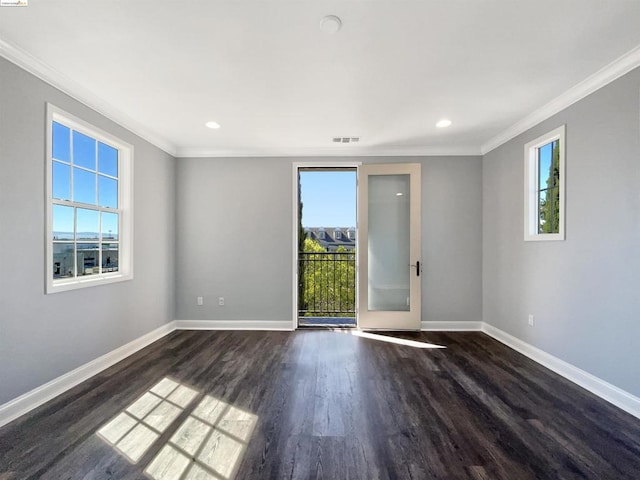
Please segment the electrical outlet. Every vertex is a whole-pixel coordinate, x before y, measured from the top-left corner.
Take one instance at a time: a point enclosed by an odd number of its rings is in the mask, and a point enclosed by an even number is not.
[[[534,326],[535,321],[534,316],[535,315],[529,314],[528,318],[528,322],[529,326]]]
[[[202,306],[204,302],[202,296],[198,296],[197,299],[197,304],[198,306]]]
[[[224,297],[219,297],[218,302],[219,306],[223,306],[225,305],[225,301]]]

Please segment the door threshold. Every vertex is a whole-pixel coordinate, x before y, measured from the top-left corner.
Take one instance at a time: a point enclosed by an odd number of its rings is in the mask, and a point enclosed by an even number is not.
[[[317,328],[322,329],[333,329],[337,328],[344,329],[357,329],[357,325],[349,324],[301,324],[303,325],[298,325],[298,329],[313,329]]]

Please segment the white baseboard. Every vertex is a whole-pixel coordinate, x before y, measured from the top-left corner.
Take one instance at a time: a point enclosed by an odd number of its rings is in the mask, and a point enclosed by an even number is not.
[[[640,419],[640,398],[633,395],[579,368],[552,355],[482,321],[482,331],[493,338],[510,347],[569,380],[636,417]]]
[[[279,321],[254,321],[174,320],[102,356],[16,398],[0,406],[0,427],[23,415],[136,352],[175,330],[193,329],[206,330],[271,330],[292,331],[292,324],[291,320]],[[422,322],[421,326],[423,331],[481,331],[618,407],[640,419],[640,398],[635,396],[503,331],[484,322],[470,322]]]
[[[176,320],[176,329],[181,330],[251,330],[274,331],[292,331],[292,320],[279,321],[241,320]]]
[[[0,406],[0,427],[23,415],[113,365],[163,337],[175,330],[175,322],[172,321],[120,347],[34,389]]]
[[[482,322],[478,321],[421,321],[421,331],[478,331],[482,330]]]

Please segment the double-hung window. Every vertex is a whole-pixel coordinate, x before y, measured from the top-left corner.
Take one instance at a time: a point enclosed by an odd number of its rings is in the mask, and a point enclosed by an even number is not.
[[[564,240],[565,210],[564,206],[565,200],[565,127],[562,126],[534,140],[525,145],[525,214],[524,237],[525,241],[550,240]]]
[[[133,150],[132,146],[49,104],[47,108],[47,192],[46,291],[50,293],[132,279],[132,212],[131,197]]]

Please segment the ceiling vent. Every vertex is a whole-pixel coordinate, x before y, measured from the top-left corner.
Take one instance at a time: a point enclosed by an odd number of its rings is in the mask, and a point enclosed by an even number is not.
[[[333,143],[355,143],[359,142],[360,138],[361,137],[333,137]]]

